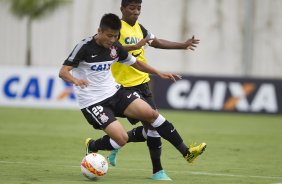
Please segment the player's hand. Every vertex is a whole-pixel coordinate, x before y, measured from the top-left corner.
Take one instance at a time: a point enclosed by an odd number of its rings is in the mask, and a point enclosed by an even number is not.
[[[197,46],[198,43],[199,45],[200,40],[199,39],[195,39],[194,35],[193,34],[192,38],[187,40],[184,44],[185,44],[185,48],[188,50],[190,50],[194,51]]]
[[[151,40],[152,40],[154,39],[144,38],[140,40],[136,45],[136,50],[142,48],[140,47],[147,45],[145,44],[149,44]]]
[[[74,81],[74,85],[79,86],[83,89],[84,88],[86,88],[89,84],[90,83],[86,80],[80,79],[75,79]]]
[[[175,80],[182,79],[182,76],[177,74],[169,73],[165,73],[161,72],[158,74],[161,78],[166,79],[170,79],[174,81],[175,82],[177,81]]]

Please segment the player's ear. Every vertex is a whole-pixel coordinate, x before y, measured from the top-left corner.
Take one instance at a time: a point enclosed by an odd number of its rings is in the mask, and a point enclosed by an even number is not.
[[[102,29],[100,28],[98,28],[97,32],[100,33],[102,33]]]
[[[123,7],[121,5],[120,10],[122,13],[123,11]]]

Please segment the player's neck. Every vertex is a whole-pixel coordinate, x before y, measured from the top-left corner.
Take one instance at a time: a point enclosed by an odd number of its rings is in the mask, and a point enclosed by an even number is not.
[[[103,46],[100,41],[99,39],[99,35],[97,34],[93,36],[93,39],[96,43],[98,45],[102,47],[103,47]]]
[[[136,21],[132,21],[124,18],[122,18],[122,20],[131,26],[134,26],[137,21],[136,19]]]

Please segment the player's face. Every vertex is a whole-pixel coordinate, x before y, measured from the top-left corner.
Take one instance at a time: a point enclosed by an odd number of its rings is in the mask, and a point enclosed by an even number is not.
[[[141,4],[139,3],[131,3],[125,7],[121,7],[122,17],[122,19],[129,23],[133,24],[137,21],[139,16],[141,12]]]
[[[119,30],[105,29],[103,30],[99,29],[98,32],[98,39],[96,40],[98,44],[106,48],[110,48],[113,44],[115,41],[116,43],[119,34]]]

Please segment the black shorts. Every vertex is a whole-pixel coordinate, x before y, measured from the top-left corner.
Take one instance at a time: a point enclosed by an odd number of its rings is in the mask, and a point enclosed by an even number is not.
[[[149,87],[149,83],[147,82],[148,83],[144,83],[136,86],[130,87],[123,87],[127,90],[133,91],[131,90],[138,92],[138,94],[140,94],[142,99],[146,101],[153,109],[157,109],[155,102],[154,102],[152,93]],[[137,124],[139,121],[139,120],[131,118],[127,118],[129,122],[133,125]]]
[[[81,110],[84,116],[87,120],[89,124],[93,126],[96,129],[104,129],[111,123],[117,120],[116,117],[125,117],[124,115],[124,111],[128,106],[131,102],[132,103],[135,99],[140,98],[140,95],[136,92],[132,90],[127,90],[123,88],[120,88],[115,95],[100,102],[92,105]]]

